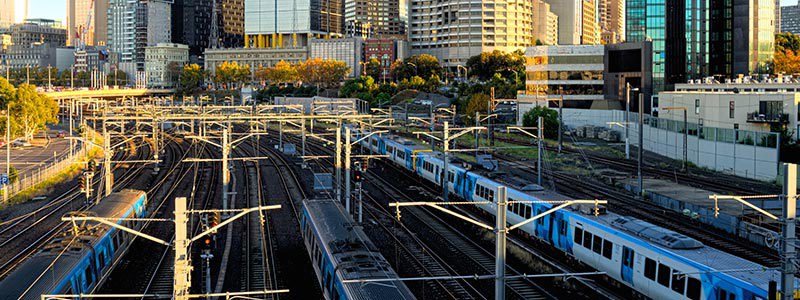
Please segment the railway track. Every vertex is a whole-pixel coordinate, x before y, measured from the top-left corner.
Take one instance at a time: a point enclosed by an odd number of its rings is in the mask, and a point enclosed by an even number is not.
[[[667,209],[645,201],[636,200],[630,193],[617,190],[595,182],[588,178],[577,177],[573,174],[556,171],[552,172],[545,172],[545,176],[550,178],[554,183],[558,191],[577,198],[593,198],[609,200],[608,209],[623,215],[629,215],[647,221],[691,237],[709,246],[758,263],[767,266],[779,266],[778,255],[767,249],[762,249],[737,239],[729,235],[692,222],[676,222],[676,220],[684,220],[686,217]],[[503,155],[495,155],[495,157],[512,166],[518,166],[517,170],[521,172],[528,172],[530,177],[534,175],[533,166]]]
[[[463,259],[458,261],[458,265],[463,265],[468,262],[473,265],[472,270],[480,270],[485,274],[490,274],[494,272],[494,255],[473,241],[473,238],[469,237],[426,209],[410,207],[408,210],[418,221],[413,229],[406,228],[412,236],[423,236],[427,238],[434,236],[439,236],[438,240],[425,242],[417,239],[416,242],[423,246],[421,250],[412,252],[407,249],[407,253],[427,253],[432,254],[445,252],[461,254],[455,256]],[[507,280],[507,289],[511,292],[510,297],[521,299],[555,299],[556,297],[543,289],[530,279],[516,278]],[[405,201],[415,201],[416,198],[410,196],[396,187],[397,183],[391,183],[382,178],[382,175],[370,170],[371,178],[377,178],[380,183],[375,186],[389,195],[394,195],[393,199],[401,198]],[[366,193],[367,199],[374,204],[369,207],[375,217],[381,215],[390,219],[394,218],[394,213],[387,210],[388,201],[380,201]],[[464,294],[472,296],[468,297],[482,299],[486,292],[471,293],[467,290],[478,291],[471,283],[464,281],[460,284],[468,286],[459,288],[450,286],[444,289],[448,291],[456,291],[455,299],[463,299]],[[428,262],[431,269],[439,271],[444,270],[450,275],[459,274],[458,270],[448,269],[452,263],[442,262],[438,263],[439,267],[431,263],[431,257],[423,257],[416,260]],[[309,144],[318,151],[329,155],[331,151],[313,141]],[[506,271],[515,274],[523,274],[509,265]],[[376,223],[392,223],[385,220]],[[402,243],[406,245],[415,243]]]
[[[92,207],[82,201],[84,194],[78,191],[78,187],[72,187],[47,204],[31,212],[8,221],[3,226],[0,230],[0,249],[4,249],[0,255],[0,278],[4,277],[14,269],[28,257],[38,251],[39,247],[63,230],[66,226],[59,218],[68,211],[82,211]],[[115,185],[117,190],[128,186],[134,178],[138,178],[143,172],[143,168],[126,168],[119,178]],[[145,149],[145,151],[139,151],[134,155],[124,152],[115,159],[123,160],[130,158],[138,160],[149,156],[149,147],[137,147],[137,149]],[[102,176],[96,176],[92,186],[96,185],[95,191],[99,194]],[[121,168],[117,164],[112,171],[118,172]]]

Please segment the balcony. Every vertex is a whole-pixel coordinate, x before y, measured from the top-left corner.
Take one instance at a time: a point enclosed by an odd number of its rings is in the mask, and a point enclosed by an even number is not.
[[[747,114],[747,123],[770,123],[781,124],[789,122],[789,117],[788,113],[765,113],[753,112]]]

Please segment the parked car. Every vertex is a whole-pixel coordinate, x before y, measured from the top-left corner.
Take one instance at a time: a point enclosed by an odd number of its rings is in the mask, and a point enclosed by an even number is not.
[[[57,138],[64,138],[66,135],[67,134],[63,131],[59,131],[56,135]]]
[[[29,142],[25,140],[20,139],[13,142],[12,145],[16,147],[29,147],[33,145]]]

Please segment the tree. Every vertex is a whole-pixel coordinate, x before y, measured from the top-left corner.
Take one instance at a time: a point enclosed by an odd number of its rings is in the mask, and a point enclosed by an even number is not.
[[[257,80],[267,82],[271,84],[279,84],[277,85],[292,83],[298,81],[298,72],[296,67],[282,60],[281,59],[274,67],[268,68],[259,67],[256,72],[255,76]]]
[[[236,62],[230,62],[226,61],[217,66],[215,73],[213,77],[213,82],[218,85],[231,89],[239,87],[239,85],[249,80],[251,73],[249,66],[241,66]]]
[[[7,79],[3,77],[0,77],[0,109],[5,109],[10,101],[15,97],[16,91],[13,85],[11,85]]]
[[[9,107],[12,118],[12,131],[13,131],[27,139],[31,139],[37,130],[45,129],[46,124],[53,124],[57,122],[57,116],[59,108],[56,102],[51,98],[37,92],[35,86],[27,84],[22,84],[16,90],[15,96],[10,103]]]
[[[425,87],[426,81],[420,77],[418,76],[412,76],[411,78],[407,79],[403,79],[398,86],[399,91],[400,90],[412,89],[419,90],[423,90]]]
[[[193,95],[199,92],[207,74],[199,65],[195,64],[187,64],[186,66],[185,64],[181,73],[179,82],[178,93],[182,95]]]
[[[366,71],[366,75],[378,80],[382,78],[383,71],[381,67],[381,64],[379,60],[375,58],[373,58],[365,65]]]
[[[319,86],[323,88],[329,88],[334,87],[340,84],[346,75],[350,73],[351,69],[343,62],[334,60],[325,60],[318,58],[310,59],[297,65],[298,76],[306,83],[315,86]]]
[[[442,85],[442,83],[438,75],[431,75],[427,81],[426,81],[424,90],[427,92],[432,93],[437,92],[437,91]]]
[[[466,66],[470,71],[470,76],[475,76],[484,81],[489,80],[498,72],[504,78],[519,80],[519,76],[522,75],[524,81],[525,61],[525,57],[523,52],[517,51],[509,53],[498,50],[491,52],[485,52],[469,58],[467,62]]]
[[[544,137],[551,138],[558,136],[558,128],[559,124],[558,119],[558,113],[554,110],[547,107],[541,106],[537,106],[527,112],[523,116],[523,126],[528,127],[538,127],[538,119],[540,115],[543,119],[544,127]]]
[[[185,64],[178,62],[173,61],[173,62],[168,63],[165,72],[166,81],[172,85],[177,85],[180,79],[181,74]]]
[[[785,32],[783,33],[779,33],[775,35],[775,53],[786,51],[784,50],[790,50],[796,53],[800,50],[800,36],[794,34],[789,32]]]
[[[413,56],[401,61],[399,60],[392,64],[391,69],[391,73],[395,80],[401,81],[404,79],[409,79],[414,76],[418,76],[422,78],[430,78],[430,76],[435,75],[440,76],[443,70],[437,58],[431,55],[426,54],[422,54],[417,56]]]
[[[339,91],[339,97],[345,97],[343,98],[353,97],[364,96],[364,92],[370,94],[370,98],[372,98],[370,93],[378,89],[378,87],[375,83],[375,81],[372,77],[368,76],[362,76],[355,79],[349,80],[345,82],[345,83]],[[369,100],[367,99],[358,97],[363,100]]]
[[[106,76],[106,83],[110,85],[121,86],[126,86],[127,84],[128,77],[126,73],[118,69]]]
[[[485,116],[486,114],[488,102],[490,101],[490,97],[488,95],[481,93],[473,94],[467,104],[466,109],[466,117],[472,120],[472,124],[475,124],[475,119],[474,121],[475,113],[478,112]]]
[[[797,55],[797,52],[789,49],[783,50],[785,51],[775,53],[774,62],[774,67],[775,73],[794,74],[800,73],[800,55]]]

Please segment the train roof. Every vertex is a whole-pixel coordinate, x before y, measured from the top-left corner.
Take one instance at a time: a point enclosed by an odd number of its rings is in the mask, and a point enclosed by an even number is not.
[[[0,299],[6,299],[17,298],[28,290],[22,299],[39,299],[41,291],[51,291],[57,287],[63,277],[67,275],[80,261],[83,256],[90,250],[89,245],[93,246],[99,237],[110,229],[105,226],[95,226],[96,222],[90,222],[89,227],[84,224],[79,224],[84,230],[77,238],[72,234],[71,227],[65,230],[45,244],[41,250],[26,260],[15,270],[0,282]],[[124,190],[112,194],[105,198],[97,205],[91,208],[85,215],[93,215],[105,218],[119,218],[129,212],[132,205],[145,195],[144,191],[132,190]],[[65,246],[69,247],[64,250]]]
[[[352,219],[336,201],[326,199],[324,200],[304,200],[304,206],[326,251],[332,256],[335,261],[340,278],[345,279],[372,279],[393,278],[398,276],[385,259],[359,226]],[[405,285],[399,281],[376,283],[353,283],[344,285],[354,299],[415,299]]]
[[[697,266],[702,265],[714,270],[718,270],[722,273],[755,286],[766,291],[770,280],[780,281],[780,273],[773,269],[769,269],[761,265],[709,246],[700,244],[699,247],[688,249],[671,248],[659,242],[636,236],[633,232],[616,223],[623,219],[630,221],[644,221],[610,212],[598,216],[582,214],[578,211],[571,210],[572,213],[579,216],[586,221],[593,222],[603,226],[606,230],[618,236],[626,236],[637,243],[662,252],[676,254],[677,260],[689,265]],[[542,200],[563,200],[569,198],[553,192],[535,192],[535,196]],[[795,280],[795,287],[800,286],[800,280]],[[670,231],[659,227],[661,230]]]

